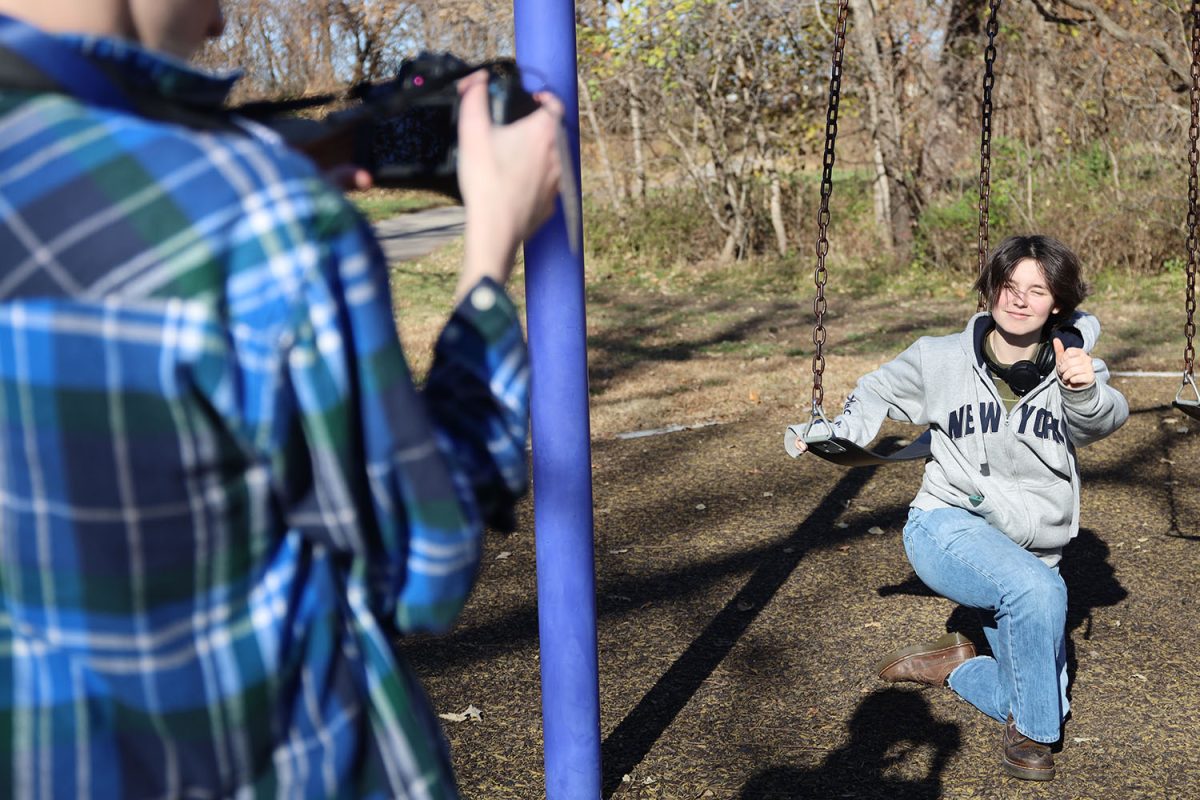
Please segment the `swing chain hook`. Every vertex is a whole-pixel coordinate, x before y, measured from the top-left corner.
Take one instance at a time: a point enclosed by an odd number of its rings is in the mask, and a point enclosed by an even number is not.
[[[813,380],[812,399],[813,417],[823,416],[823,374],[825,363],[823,352],[827,337],[824,319],[827,309],[825,290],[828,274],[825,262],[829,250],[828,229],[830,218],[829,204],[832,190],[843,56],[845,50],[849,0],[840,0],[837,20],[834,28],[833,49],[819,210],[818,215],[818,237],[816,249],[817,260],[814,275],[816,294],[813,305],[815,320],[813,332],[814,355],[812,361]]]
[[[978,273],[981,277],[985,272],[989,246],[989,219],[992,115],[993,108],[992,93],[995,82],[994,66],[997,54],[995,42],[999,30],[998,13],[1002,0],[991,0],[988,19],[986,25],[987,44],[984,51],[984,61],[985,65],[982,94],[979,192]],[[978,309],[983,310],[986,304],[986,297],[981,293],[978,299]]]
[[[1195,334],[1194,314],[1196,309],[1195,288],[1197,265],[1197,227],[1200,222],[1200,183],[1198,179],[1198,162],[1200,158],[1200,79],[1200,0],[1192,0],[1190,9],[1191,33],[1191,71],[1189,149],[1188,153],[1189,173],[1187,228],[1187,256],[1185,306],[1186,310],[1184,364],[1184,385],[1188,383],[1193,374],[1195,354],[1193,341]]]

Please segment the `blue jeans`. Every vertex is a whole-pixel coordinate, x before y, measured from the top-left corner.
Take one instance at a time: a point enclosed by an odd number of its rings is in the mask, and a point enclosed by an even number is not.
[[[1036,741],[1049,744],[1058,740],[1068,710],[1065,638],[1067,591],[1056,567],[1050,567],[978,516],[958,507],[928,511],[912,508],[903,535],[905,551],[918,577],[932,590],[964,606],[981,610],[985,633],[993,654],[970,659],[952,671],[947,682],[954,692],[986,714],[1004,723],[1011,712],[1019,732]]]

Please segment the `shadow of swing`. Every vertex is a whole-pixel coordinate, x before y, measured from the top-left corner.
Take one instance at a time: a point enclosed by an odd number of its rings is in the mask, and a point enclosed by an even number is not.
[[[810,514],[774,552],[767,554],[742,587],[604,740],[602,746],[602,796],[609,797],[621,786],[621,778],[636,767],[717,667],[725,658],[809,552],[815,549],[833,546],[852,537],[854,533],[842,533],[831,525],[844,508],[843,502],[858,495],[877,469],[868,467],[848,471]]]

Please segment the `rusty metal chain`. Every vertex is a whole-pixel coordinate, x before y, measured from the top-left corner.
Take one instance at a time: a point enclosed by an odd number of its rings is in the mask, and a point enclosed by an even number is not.
[[[997,53],[995,42],[998,31],[998,11],[1002,0],[991,0],[988,19],[986,25],[987,44],[984,51],[985,66],[982,97],[979,196],[978,267],[979,275],[983,275],[986,268],[989,246],[989,217],[992,119],[992,93],[995,82],[994,66]],[[983,310],[986,299],[981,292],[978,301],[978,309]]]
[[[834,163],[843,56],[845,50],[849,0],[840,0],[837,20],[834,29],[833,49],[819,211],[818,215],[817,264],[814,273],[814,281],[817,289],[813,306],[815,317],[813,333],[814,353],[812,361],[813,382],[812,397],[812,412],[814,417],[823,414],[823,374],[825,363],[823,351],[828,335],[823,323],[827,307],[824,290],[828,275],[825,263],[829,247],[827,235],[830,218],[829,203],[832,191],[832,174]]]
[[[1200,221],[1200,211],[1198,170],[1200,130],[1200,0],[1191,0],[1191,74],[1189,148],[1188,154],[1189,174],[1187,229],[1187,258],[1185,304],[1186,311],[1184,360],[1185,380],[1192,377],[1195,357],[1194,344],[1195,329],[1194,316],[1196,308],[1195,287],[1197,268],[1197,226]]]

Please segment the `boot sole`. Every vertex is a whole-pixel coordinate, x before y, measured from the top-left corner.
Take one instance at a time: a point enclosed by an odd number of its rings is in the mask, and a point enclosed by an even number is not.
[[[1003,758],[1003,768],[1008,775],[1020,779],[1034,781],[1049,781],[1054,779],[1055,775],[1055,768],[1053,767],[1046,769],[1038,769],[1019,766]]]
[[[891,653],[876,665],[876,675],[881,676],[884,671],[907,658],[917,655],[933,654],[970,644],[970,640],[962,634],[957,632],[951,632],[932,642],[905,647]]]

